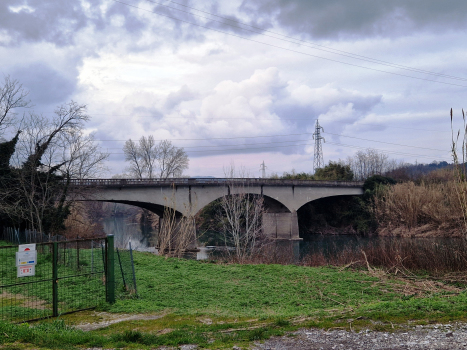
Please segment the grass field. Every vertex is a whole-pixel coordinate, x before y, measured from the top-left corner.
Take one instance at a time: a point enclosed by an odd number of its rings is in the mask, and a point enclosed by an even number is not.
[[[0,324],[0,344],[11,344],[21,350],[23,343],[45,348],[88,347],[153,348],[159,345],[197,344],[201,347],[210,348],[230,347],[234,344],[244,346],[254,340],[259,340],[304,326],[329,328],[338,327],[357,330],[365,327],[388,330],[396,329],[398,324],[441,322],[467,319],[467,294],[464,287],[451,285],[423,278],[389,275],[378,269],[354,270],[341,267],[308,267],[289,265],[240,265],[164,258],[145,253],[135,253],[135,262],[139,298],[122,299],[111,305],[105,305],[97,311],[111,313],[160,315],[158,319],[126,321],[93,331],[85,332],[71,328],[67,325],[99,321],[99,313],[78,313],[63,317],[59,320],[30,327],[21,325]]]

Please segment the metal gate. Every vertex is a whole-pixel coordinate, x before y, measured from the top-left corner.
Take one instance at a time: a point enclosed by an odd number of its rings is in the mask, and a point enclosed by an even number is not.
[[[84,239],[36,244],[37,258],[34,276],[18,277],[19,271],[16,265],[16,255],[19,245],[0,246],[0,320],[19,322],[31,321],[49,317],[54,317],[64,314],[96,307],[100,303],[108,302],[113,303],[115,299],[114,257],[113,236],[107,236],[106,238],[90,239]]]

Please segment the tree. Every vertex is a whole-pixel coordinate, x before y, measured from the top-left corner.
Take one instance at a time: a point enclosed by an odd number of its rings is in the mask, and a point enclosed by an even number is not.
[[[233,188],[237,193],[222,197],[220,204],[221,210],[218,214],[217,218],[222,224],[222,229],[226,247],[235,247],[235,256],[239,261],[243,261],[257,252],[260,247],[263,236],[263,225],[262,221],[265,210],[263,197],[258,195],[251,195],[245,192],[245,188],[241,185],[230,183],[229,186],[232,192]]]
[[[300,173],[296,173],[294,169],[292,169],[291,173],[285,172],[284,172],[282,176],[278,177],[279,179],[296,180],[313,180],[315,179],[314,175],[307,173],[304,172]]]
[[[229,195],[224,196],[219,200],[218,211],[216,216],[216,220],[221,223],[222,231],[226,247],[234,247],[235,256],[239,261],[243,261],[258,252],[264,242],[263,225],[263,214],[265,213],[264,200],[263,196],[250,194],[244,183],[232,180],[236,177],[235,169],[233,165],[229,169],[225,170],[226,177],[233,179],[225,183],[228,188]]]
[[[31,104],[27,98],[29,92],[23,89],[22,85],[16,80],[11,79],[8,75],[4,79],[4,83],[2,87],[0,87],[0,132],[12,125],[15,115],[12,111],[16,108],[23,107],[27,107]]]
[[[353,180],[354,175],[349,165],[345,165],[338,162],[334,162],[330,161],[329,164],[322,168],[317,169],[314,176],[316,180],[338,180],[349,181]]]
[[[166,179],[169,177],[180,177],[183,173],[184,170],[188,169],[189,162],[188,157],[183,148],[179,148],[172,145],[171,141],[166,140],[159,142],[157,156],[156,158],[159,165],[159,177],[162,179]]]
[[[128,168],[131,175],[139,179],[146,178],[152,178],[156,176],[161,179],[166,179],[170,177],[180,177],[184,170],[188,169],[189,159],[184,149],[174,146],[170,140],[162,140],[157,145],[152,135],[147,138],[143,136],[137,143],[130,139],[126,141],[123,149],[125,156],[125,160],[130,164]]]
[[[373,175],[382,175],[386,172],[393,169],[396,165],[395,162],[388,161],[388,156],[373,149],[368,149],[365,151],[359,151],[352,157],[348,157],[346,162],[349,166],[353,173],[356,180],[363,180]]]
[[[2,166],[8,165],[6,173],[2,177],[0,210],[3,217],[8,217],[10,223],[15,226],[32,228],[40,232],[56,232],[63,228],[63,223],[69,213],[76,190],[72,191],[70,185],[71,180],[77,178],[81,179],[90,176],[94,176],[103,170],[102,164],[108,155],[99,151],[91,135],[86,135],[83,131],[84,123],[90,119],[86,112],[86,106],[72,102],[58,107],[52,119],[32,113],[22,119],[22,132],[17,134],[8,148],[5,143],[1,145],[9,149],[10,159],[2,159]],[[14,150],[12,153],[11,144],[14,140]]]

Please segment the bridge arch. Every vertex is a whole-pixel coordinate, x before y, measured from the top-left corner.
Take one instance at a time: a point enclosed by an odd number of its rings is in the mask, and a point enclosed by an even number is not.
[[[116,200],[96,200],[102,202],[116,203],[129,205],[137,207],[148,210],[149,211],[154,213],[160,217],[162,217],[164,213],[165,207],[162,205],[151,203],[134,201]],[[180,218],[184,214],[180,212],[175,209],[175,215]]]
[[[164,206],[173,207],[180,215],[189,216],[198,212],[207,205],[215,200],[227,195],[238,193],[245,193],[257,195],[263,195],[269,210],[263,218],[269,225],[268,234],[279,239],[299,239],[298,228],[297,210],[301,208],[306,204],[320,198],[347,195],[363,195],[363,183],[359,182],[291,180],[261,179],[191,179],[185,178],[183,179],[111,179],[75,180],[71,185],[78,186],[90,186],[93,190],[93,198],[89,200],[107,201],[135,205],[162,214]]]

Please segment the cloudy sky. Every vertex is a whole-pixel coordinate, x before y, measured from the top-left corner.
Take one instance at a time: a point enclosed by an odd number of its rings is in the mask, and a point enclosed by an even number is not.
[[[176,146],[184,147],[191,159],[187,176],[221,176],[230,164],[243,168],[252,176],[260,176],[260,164],[264,159],[268,174],[293,170],[311,172],[313,168],[313,134],[316,118],[323,127],[326,142],[323,146],[324,161],[344,159],[361,149],[375,148],[400,161],[426,163],[450,159],[451,132],[449,110],[453,108],[456,120],[455,128],[460,127],[461,109],[467,107],[467,2],[463,0],[399,0],[379,1],[357,0],[173,0],[1,0],[0,5],[0,74],[20,81],[29,92],[36,112],[51,115],[57,105],[73,100],[86,105],[93,120],[87,125],[104,149],[111,153],[108,163],[110,174],[123,173],[125,166],[122,148],[125,139],[151,135],[158,139],[171,139]]]

